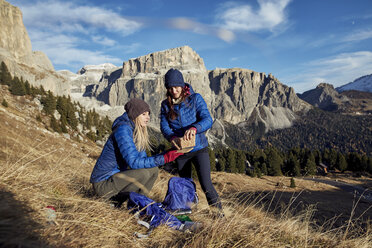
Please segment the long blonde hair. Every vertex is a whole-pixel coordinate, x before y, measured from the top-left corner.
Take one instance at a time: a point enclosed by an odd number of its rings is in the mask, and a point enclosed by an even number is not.
[[[135,127],[133,134],[134,144],[135,142],[136,148],[140,151],[147,151],[145,150],[153,151],[152,144],[149,138],[147,127],[148,126],[141,126],[140,121],[138,116],[134,121]]]

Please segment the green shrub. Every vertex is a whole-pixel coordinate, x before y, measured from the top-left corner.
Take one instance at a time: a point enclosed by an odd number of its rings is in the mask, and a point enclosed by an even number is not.
[[[2,105],[7,108],[8,106],[8,104],[6,100],[4,99],[3,98]]]
[[[295,188],[296,186],[294,178],[292,177],[290,181],[290,188]]]

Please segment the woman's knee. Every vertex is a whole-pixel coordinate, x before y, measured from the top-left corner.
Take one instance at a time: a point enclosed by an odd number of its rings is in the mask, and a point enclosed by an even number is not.
[[[158,167],[154,167],[152,168],[146,169],[146,174],[145,174],[148,179],[156,177],[157,178],[159,171]]]

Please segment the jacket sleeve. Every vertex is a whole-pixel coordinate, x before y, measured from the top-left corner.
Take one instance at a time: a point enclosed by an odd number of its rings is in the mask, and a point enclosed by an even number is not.
[[[138,151],[134,143],[133,138],[133,132],[130,127],[126,125],[122,125],[115,131],[114,136],[123,159],[131,169],[135,169],[150,168],[162,165],[164,164],[164,159],[163,155],[157,155],[150,157],[143,155],[143,153]]]
[[[167,117],[168,112],[167,107],[165,102],[164,101],[161,105],[160,118],[160,128],[163,135],[168,141],[174,136],[175,136],[175,134],[171,128],[170,129],[169,123]]]
[[[212,127],[213,121],[209,112],[207,105],[204,100],[200,94],[196,93],[196,97],[195,101],[196,107],[196,116],[198,121],[191,126],[193,126],[197,129],[197,133],[201,133],[206,131]]]

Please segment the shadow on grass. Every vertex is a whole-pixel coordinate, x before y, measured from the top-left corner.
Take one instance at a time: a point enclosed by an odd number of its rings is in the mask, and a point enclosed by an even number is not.
[[[233,194],[226,195],[223,197],[232,198],[241,204],[252,205],[274,214],[279,218],[283,217],[286,218],[292,216],[310,216],[310,223],[315,227],[325,230],[339,229],[340,230],[352,229],[360,234],[367,232],[371,228],[372,212],[372,207],[371,203],[357,196],[355,196],[342,190],[324,191],[304,191],[290,192],[279,189],[275,191],[249,192],[240,192]]]
[[[1,201],[0,208],[0,247],[52,247],[45,241],[39,236],[38,231],[43,228],[40,224],[31,219],[31,215],[32,211],[26,204],[15,199],[14,195],[10,192],[6,191],[4,188],[0,188],[0,197]]]

